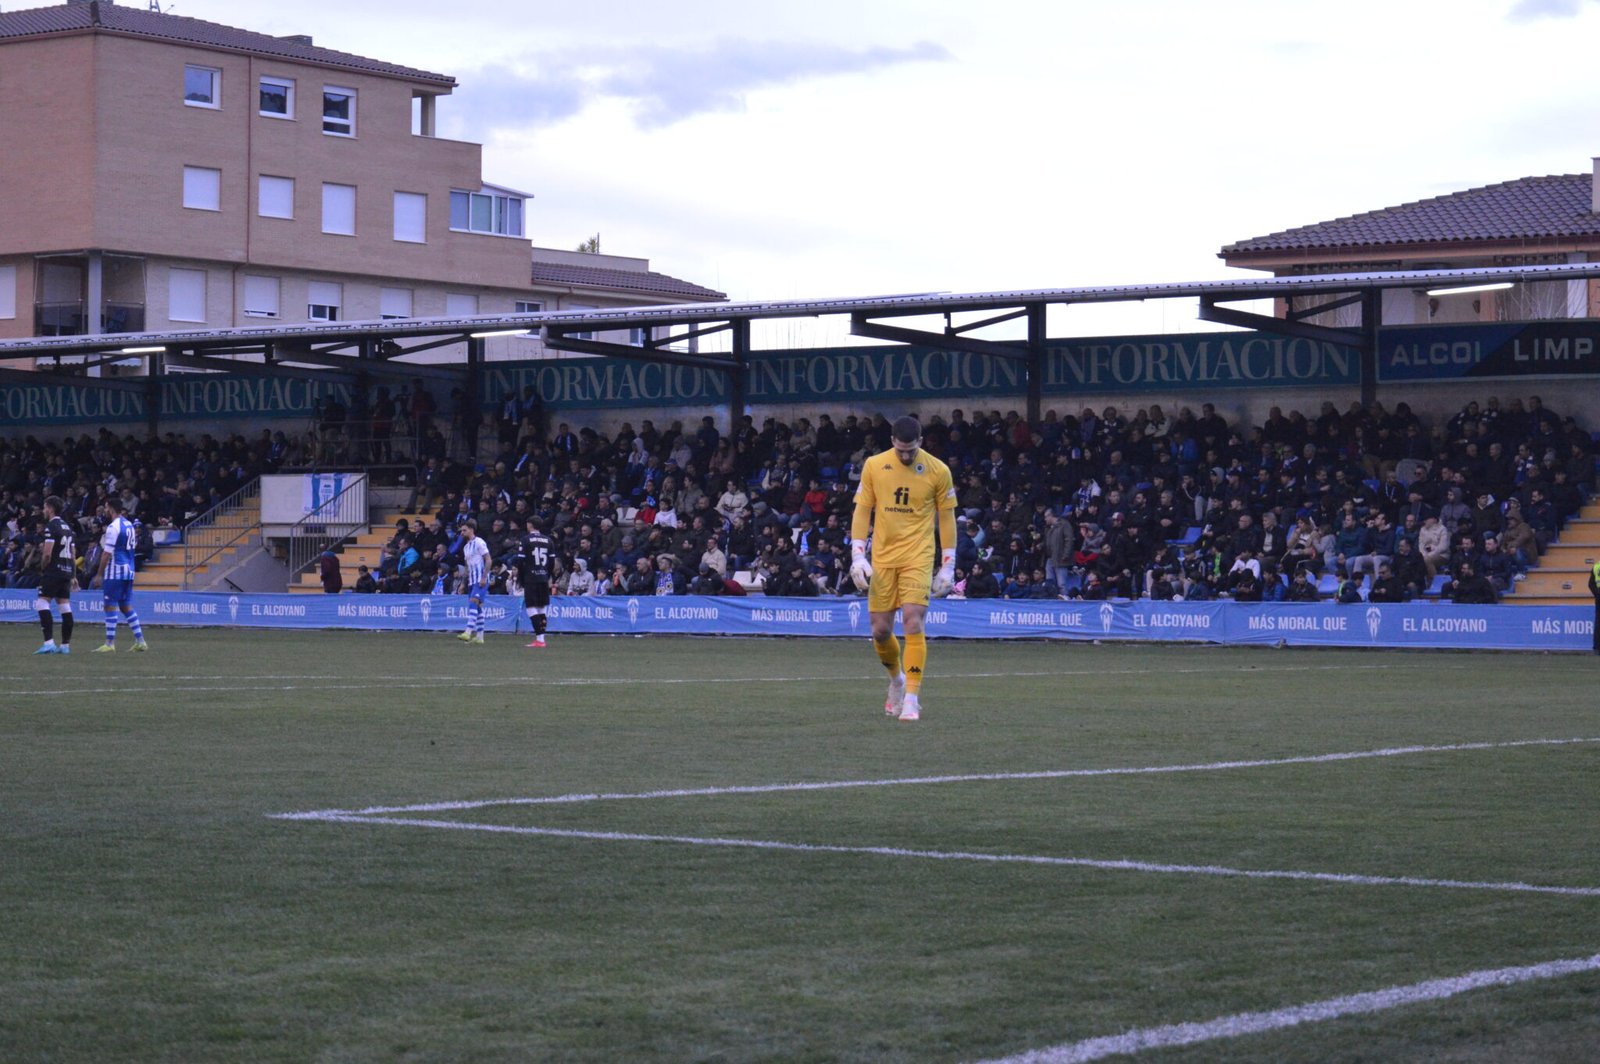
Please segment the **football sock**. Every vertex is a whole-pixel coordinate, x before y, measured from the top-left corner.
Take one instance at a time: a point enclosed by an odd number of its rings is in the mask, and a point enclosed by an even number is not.
[[[73,614],[69,608],[62,611],[61,626],[62,637],[61,644],[63,646],[69,645],[72,635],[74,623]]]
[[[874,646],[879,658],[892,677],[900,673],[901,661],[901,650],[899,641],[891,634],[882,640],[874,638]]]
[[[470,615],[469,630],[475,635],[481,633],[484,629],[483,607],[481,603],[473,602],[470,607]]]
[[[131,612],[124,615],[126,621],[131,627],[134,638],[136,642],[143,642],[142,627],[137,612]]]
[[[105,615],[105,633],[107,645],[114,645],[117,631],[118,615],[115,610],[110,610]]]
[[[906,684],[908,694],[919,693],[925,666],[927,653],[925,635],[921,633],[905,635],[905,662]]]
[[[43,641],[47,644],[51,643],[53,639],[53,618],[49,609],[42,609],[38,611],[41,625],[43,632]]]
[[[542,637],[546,634],[547,622],[546,616],[542,610],[533,615],[532,619],[534,632],[537,636]]]

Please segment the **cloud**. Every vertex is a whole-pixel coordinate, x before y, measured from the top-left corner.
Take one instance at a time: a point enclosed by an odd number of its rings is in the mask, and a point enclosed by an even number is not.
[[[1508,15],[1509,22],[1529,22],[1544,18],[1567,18],[1575,16],[1580,12],[1584,0],[1518,0]]]
[[[952,61],[953,57],[945,47],[925,41],[903,48],[881,46],[853,49],[823,43],[727,40],[697,49],[658,45],[552,53],[537,59],[534,73],[497,65],[461,77],[459,113],[472,115],[489,128],[550,126],[574,116],[591,103],[604,99],[623,100],[631,107],[635,125],[644,130],[660,129],[701,114],[742,112],[751,91],[802,83],[820,78],[860,74],[908,63]]]

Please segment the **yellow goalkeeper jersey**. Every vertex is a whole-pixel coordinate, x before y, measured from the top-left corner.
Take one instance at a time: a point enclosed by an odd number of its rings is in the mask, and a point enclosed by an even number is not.
[[[892,448],[866,460],[856,495],[851,531],[852,539],[866,540],[869,527],[872,533],[871,561],[874,567],[887,568],[933,565],[936,523],[944,525],[950,539],[944,545],[954,548],[953,515],[956,499],[951,472],[944,462],[920,449],[910,464],[902,463]]]

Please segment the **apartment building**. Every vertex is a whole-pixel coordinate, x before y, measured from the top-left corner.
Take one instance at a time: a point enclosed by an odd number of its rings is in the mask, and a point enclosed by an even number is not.
[[[717,300],[724,294],[649,270],[648,260],[535,249],[527,193],[484,180],[481,145],[436,137],[437,107],[456,85],[454,77],[320,47],[310,36],[279,37],[102,0],[73,0],[64,4],[0,13],[0,140],[7,157],[0,169],[0,338],[325,321],[365,320]],[[533,341],[496,345],[500,357],[531,357]]]

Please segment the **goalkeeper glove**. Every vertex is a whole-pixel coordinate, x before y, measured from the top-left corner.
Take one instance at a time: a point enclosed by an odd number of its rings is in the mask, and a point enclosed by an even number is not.
[[[873,570],[866,556],[866,542],[861,540],[852,540],[852,562],[850,568],[850,577],[858,589],[863,591],[867,590],[871,579]]]
[[[955,551],[951,549],[944,549],[941,553],[941,566],[933,576],[931,590],[934,597],[946,597],[952,589],[954,581]]]

